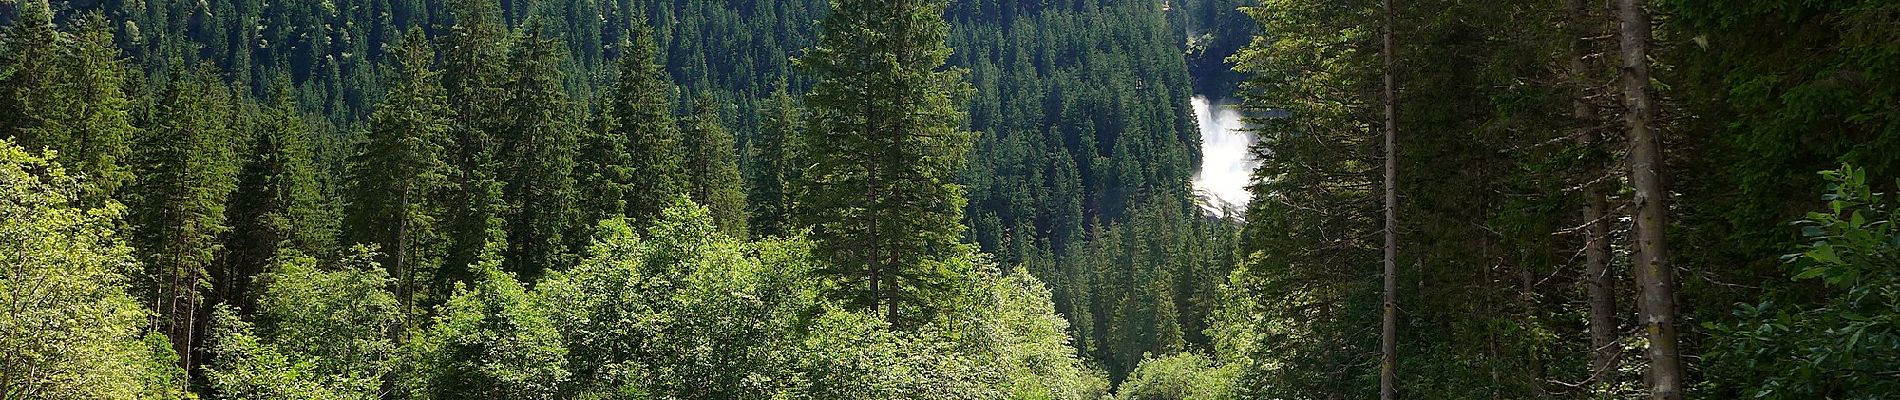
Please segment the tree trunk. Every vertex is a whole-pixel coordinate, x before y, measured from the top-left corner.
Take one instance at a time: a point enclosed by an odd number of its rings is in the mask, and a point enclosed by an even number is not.
[[[1383,0],[1384,29],[1382,36],[1382,46],[1384,94],[1384,240],[1382,325],[1381,394],[1381,400],[1393,400],[1397,399],[1396,388],[1396,301],[1397,196],[1396,191],[1396,91],[1392,70],[1394,65],[1393,26],[1393,0]]]
[[[1587,290],[1589,319],[1588,323],[1593,353],[1592,380],[1598,389],[1598,398],[1613,398],[1616,381],[1615,367],[1620,349],[1617,343],[1618,326],[1615,318],[1614,277],[1607,266],[1609,259],[1608,225],[1605,220],[1607,204],[1600,179],[1606,171],[1592,159],[1582,192],[1585,205],[1582,215],[1585,237],[1584,249],[1585,257],[1583,272]],[[1595,106],[1588,101],[1592,64],[1589,57],[1591,46],[1587,38],[1596,35],[1592,31],[1587,0],[1570,0],[1567,26],[1570,43],[1569,66],[1572,83],[1573,115],[1578,143],[1586,148],[1597,146],[1600,138],[1595,128],[1600,121]]]
[[[1650,17],[1639,0],[1619,0],[1622,72],[1626,111],[1625,118],[1631,141],[1628,163],[1630,180],[1635,192],[1635,208],[1636,259],[1634,267],[1640,290],[1641,320],[1649,342],[1646,353],[1650,364],[1650,398],[1662,400],[1680,399],[1682,387],[1682,368],[1677,346],[1676,307],[1674,296],[1675,276],[1669,261],[1665,234],[1666,220],[1663,189],[1660,179],[1661,146],[1659,139],[1650,126],[1654,114],[1646,45],[1650,37]]]

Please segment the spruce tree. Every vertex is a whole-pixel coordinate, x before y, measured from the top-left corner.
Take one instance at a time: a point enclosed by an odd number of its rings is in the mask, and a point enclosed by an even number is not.
[[[505,265],[524,280],[532,282],[545,271],[571,264],[573,251],[585,243],[577,239],[573,170],[578,146],[579,127],[573,113],[574,105],[563,89],[560,66],[565,56],[559,42],[545,34],[538,22],[531,21],[526,34],[517,41],[508,61],[508,68],[515,77],[507,86],[511,96],[505,104],[508,126],[500,136],[499,175],[506,184],[502,197],[509,210],[505,217],[509,242]]]
[[[454,173],[443,154],[448,138],[449,120],[439,72],[432,69],[433,50],[419,30],[413,30],[395,51],[397,78],[388,95],[371,116],[369,134],[350,161],[349,208],[345,221],[346,240],[378,246],[381,255],[377,262],[389,269],[403,318],[415,314],[414,306],[418,297],[430,303],[447,297],[447,286],[429,284],[444,260],[448,243],[442,226],[451,215],[445,204],[452,200],[448,177]]]
[[[21,2],[21,16],[0,35],[0,93],[0,134],[14,139],[21,146],[35,152],[56,148],[62,144],[71,142],[66,128],[58,124],[58,115],[73,107],[72,93],[64,88],[64,70],[60,64],[69,57],[64,44],[69,38],[54,26],[51,10],[43,0]]]
[[[780,85],[771,99],[766,102],[762,124],[757,134],[749,140],[746,152],[746,177],[748,225],[751,232],[760,237],[784,236],[790,233],[791,201],[787,183],[794,166],[798,165],[792,153],[788,151],[787,140],[802,124],[797,104],[784,86]]]
[[[822,271],[840,281],[836,294],[858,307],[876,309],[884,305],[883,317],[899,325],[927,318],[933,307],[930,298],[940,294],[956,274],[942,266],[961,249],[963,190],[954,180],[974,137],[959,128],[963,117],[952,97],[964,88],[960,71],[940,69],[952,51],[943,42],[949,28],[941,18],[945,2],[925,0],[833,0],[832,11],[820,24],[820,40],[796,64],[819,80],[805,99],[812,118],[800,141],[809,160],[798,199],[798,219],[811,229],[820,255],[828,259],[830,267]]]
[[[610,109],[616,124],[610,131],[626,140],[626,150],[633,162],[626,200],[626,216],[633,219],[638,226],[645,226],[658,218],[661,212],[677,198],[686,194],[686,182],[682,157],[682,140],[673,116],[673,88],[658,60],[652,31],[642,22],[636,22],[633,43],[628,53],[622,57]]]
[[[231,197],[228,218],[232,227],[226,246],[223,267],[213,278],[221,300],[250,312],[253,298],[250,289],[251,277],[266,271],[266,266],[286,252],[314,256],[327,256],[332,252],[337,220],[333,205],[322,192],[319,172],[312,161],[311,130],[303,115],[289,100],[288,80],[280,80],[273,92],[275,104],[261,113],[252,133],[251,147],[239,176],[236,192]]]
[[[119,189],[133,178],[127,163],[131,151],[130,144],[136,129],[131,125],[130,103],[125,92],[128,70],[119,60],[120,52],[113,41],[113,34],[105,18],[97,13],[84,16],[74,37],[72,55],[65,59],[64,88],[69,93],[70,105],[53,116],[56,122],[65,132],[65,142],[47,144],[60,151],[59,161],[91,182],[81,200],[87,204],[100,204],[118,194]]]
[[[475,263],[488,243],[502,240],[502,184],[496,174],[497,135],[505,125],[503,105],[508,96],[504,87],[509,75],[507,69],[507,33],[501,22],[500,10],[494,2],[475,0],[454,0],[448,6],[456,22],[450,29],[442,57],[444,65],[443,87],[452,114],[447,151],[452,168],[448,180],[452,186],[448,208],[451,212],[445,223],[450,246],[440,280],[466,282],[476,277],[469,267]]]
[[[742,179],[736,163],[734,137],[721,123],[716,102],[708,95],[702,95],[695,103],[695,113],[686,124],[686,147],[688,180],[691,186],[690,194],[693,201],[708,208],[716,226],[727,235],[736,238],[745,238],[747,229],[746,202]]]
[[[137,148],[137,178],[130,196],[134,244],[139,251],[148,276],[147,298],[155,314],[154,329],[166,335],[180,356],[180,365],[189,371],[193,363],[193,349],[197,348],[202,296],[199,290],[223,245],[217,239],[229,229],[226,219],[226,202],[237,184],[236,135],[228,124],[233,117],[229,91],[205,65],[189,73],[175,73],[152,110]]]

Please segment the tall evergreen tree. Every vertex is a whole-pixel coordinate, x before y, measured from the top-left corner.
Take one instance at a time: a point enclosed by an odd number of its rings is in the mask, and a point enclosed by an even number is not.
[[[561,44],[547,35],[538,22],[531,21],[527,32],[517,40],[507,63],[514,77],[507,86],[511,96],[505,104],[508,125],[500,138],[498,174],[505,183],[503,200],[509,211],[505,215],[509,244],[504,264],[524,280],[532,282],[544,272],[571,264],[573,252],[585,243],[577,237],[573,170],[578,149],[579,129],[573,103],[564,91],[560,65],[565,57]]]
[[[609,108],[616,125],[609,130],[626,139],[626,149],[633,161],[626,199],[626,216],[643,226],[658,218],[661,212],[677,198],[686,194],[686,179],[681,154],[683,140],[673,117],[673,89],[658,58],[652,31],[644,23],[635,22],[632,46],[620,61],[619,76]]]
[[[1619,46],[1622,65],[1621,81],[1625,108],[1624,121],[1629,133],[1630,147],[1627,163],[1630,183],[1634,192],[1635,277],[1638,285],[1639,320],[1648,341],[1645,352],[1649,365],[1650,398],[1657,400],[1677,400],[1683,396],[1684,372],[1677,335],[1676,271],[1669,261],[1668,237],[1667,196],[1662,180],[1663,160],[1662,142],[1655,126],[1656,106],[1650,72],[1649,43],[1652,39],[1650,15],[1645,1],[1619,0]]]
[[[131,124],[130,101],[126,96],[127,69],[119,60],[121,54],[115,44],[110,24],[101,14],[91,13],[81,19],[73,43],[70,57],[64,59],[63,89],[69,92],[69,105],[55,113],[53,121],[64,132],[65,142],[48,144],[59,151],[59,161],[92,182],[82,200],[88,204],[98,204],[117,195],[120,188],[131,180],[132,175],[126,163],[130,156],[130,145],[136,130]]]
[[[311,133],[303,114],[290,102],[287,81],[282,81],[274,92],[275,104],[258,116],[251,133],[251,147],[239,176],[238,185],[231,198],[228,218],[232,227],[227,242],[222,269],[212,276],[221,301],[249,311],[254,297],[250,291],[250,277],[263,273],[268,265],[286,251],[313,256],[327,256],[333,251],[337,217],[334,206],[322,192],[319,172],[312,162]]]
[[[793,169],[798,163],[795,155],[788,150],[787,141],[802,125],[798,107],[786,88],[782,84],[764,107],[760,130],[747,144],[745,155],[746,163],[746,211],[749,216],[748,227],[756,235],[761,237],[782,236],[790,233],[791,198],[788,189],[788,180]]]
[[[206,283],[206,274],[224,247],[217,239],[229,229],[226,219],[226,203],[236,186],[237,163],[237,136],[228,124],[233,117],[229,92],[207,65],[189,73],[179,73],[167,85],[147,120],[143,136],[138,142],[138,178],[132,189],[132,222],[135,246],[141,253],[151,287],[146,290],[154,315],[153,330],[166,334],[180,357],[180,365],[188,370],[192,367],[194,350],[200,342],[201,289]]]
[[[370,132],[350,162],[349,209],[345,221],[346,238],[357,243],[374,244],[382,251],[379,263],[389,269],[403,321],[415,313],[416,299],[447,299],[447,285],[426,285],[436,277],[448,247],[443,225],[451,215],[446,206],[452,188],[447,180],[454,172],[443,158],[450,124],[439,72],[431,68],[434,53],[420,30],[413,30],[394,52],[397,62],[398,78],[387,97],[371,116]]]
[[[702,95],[695,103],[695,112],[685,124],[685,152],[688,158],[686,165],[692,200],[708,208],[714,222],[719,230],[731,237],[740,238],[747,237],[746,200],[742,181],[734,152],[737,145],[732,135],[722,124],[719,116],[718,103],[708,95]]]
[[[834,0],[831,13],[820,24],[820,41],[796,62],[818,80],[805,100],[812,120],[799,141],[811,164],[803,173],[798,213],[801,222],[811,228],[821,256],[830,262],[823,272],[840,281],[838,296],[861,308],[883,308],[883,317],[896,324],[926,319],[932,307],[930,299],[951,282],[956,271],[946,271],[944,260],[958,254],[962,232],[963,189],[953,181],[973,141],[973,133],[961,130],[963,115],[952,101],[956,93],[965,90],[961,71],[941,69],[951,51],[944,43],[948,25],[941,19],[945,3],[931,0]]]
[[[45,0],[30,0],[19,3],[20,15],[0,36],[0,94],[0,131],[0,135],[14,138],[19,145],[35,152],[60,144],[70,143],[64,130],[49,126],[49,120],[69,107],[70,95],[61,88],[63,70],[59,64],[68,57],[61,43],[67,39],[54,25],[52,11]]]
[[[444,65],[443,87],[452,115],[447,151],[452,174],[447,177],[452,187],[448,208],[451,212],[445,223],[450,245],[441,279],[445,281],[468,281],[476,277],[469,267],[477,261],[489,242],[504,241],[501,214],[506,208],[501,199],[503,185],[496,174],[499,133],[505,126],[504,103],[508,97],[505,86],[509,73],[506,68],[508,35],[495,2],[475,0],[455,0],[449,2],[449,10],[455,21],[449,32],[442,57]]]

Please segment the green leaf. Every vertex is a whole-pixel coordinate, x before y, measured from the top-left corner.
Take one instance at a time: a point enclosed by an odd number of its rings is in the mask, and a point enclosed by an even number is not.
[[[1824,242],[1816,245],[1814,249],[1806,253],[1809,258],[1819,262],[1838,265],[1843,263],[1836,252],[1833,246]]]
[[[1792,278],[1794,280],[1801,280],[1814,278],[1826,272],[1828,268],[1820,267],[1806,269]]]

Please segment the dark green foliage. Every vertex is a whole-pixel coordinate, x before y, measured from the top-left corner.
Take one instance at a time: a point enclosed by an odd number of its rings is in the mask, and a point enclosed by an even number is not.
[[[98,204],[115,197],[132,176],[129,166],[130,146],[136,129],[131,125],[130,106],[126,93],[126,71],[106,20],[95,14],[87,14],[72,34],[56,31],[51,23],[40,23],[52,17],[40,2],[24,2],[22,19],[0,35],[0,80],[6,91],[0,97],[0,135],[13,138],[22,145],[30,148],[55,150],[60,161],[91,183],[83,202]]]
[[[1819,304],[1802,303],[1800,294],[1786,293],[1754,304],[1742,303],[1734,312],[1734,323],[1706,323],[1715,339],[1707,355],[1712,363],[1707,390],[1714,396],[1774,399],[1831,398],[1874,398],[1897,390],[1894,373],[1900,365],[1892,349],[1900,345],[1900,273],[1891,266],[1900,265],[1900,209],[1885,194],[1873,192],[1866,170],[1850,167],[1823,173],[1830,186],[1825,211],[1812,212],[1796,224],[1809,244],[1800,252],[1785,256],[1796,280],[1818,280],[1825,284]]]
[[[508,70],[514,75],[506,87],[510,96],[504,104],[507,124],[498,138],[497,174],[505,185],[501,195],[507,211],[503,214],[509,247],[505,255],[508,269],[531,282],[543,273],[573,263],[573,251],[579,247],[573,170],[577,153],[580,128],[574,106],[561,85],[558,63],[565,57],[557,42],[537,26],[531,26],[524,35],[516,40],[508,62]]]
[[[344,222],[344,239],[376,246],[383,257],[378,261],[391,271],[398,299],[402,303],[404,316],[417,313],[412,307],[418,297],[431,305],[446,297],[447,282],[441,270],[448,244],[445,226],[453,214],[445,206],[455,199],[447,179],[455,173],[444,158],[450,119],[438,73],[430,67],[434,54],[421,34],[413,32],[402,46],[395,50],[400,73],[385,100],[370,117],[371,130],[351,160],[347,195],[349,207]]]
[[[312,133],[303,116],[287,99],[288,93],[279,90],[278,102],[267,111],[258,112],[259,119],[250,124],[251,139],[244,166],[239,173],[237,189],[231,196],[228,218],[232,227],[226,242],[223,268],[212,275],[220,300],[250,311],[249,277],[266,272],[266,266],[285,252],[326,256],[333,253],[339,218],[329,197],[323,190],[320,173],[313,164]]]
[[[790,183],[796,181],[800,157],[791,151],[796,148],[790,142],[804,126],[798,105],[785,87],[779,87],[760,112],[763,119],[759,133],[752,138],[744,152],[745,182],[748,225],[753,234],[759,238],[790,235],[792,208]]]
[[[467,281],[475,277],[472,267],[490,242],[505,239],[501,214],[508,207],[502,200],[503,183],[498,175],[500,136],[506,124],[504,108],[508,60],[508,34],[492,1],[456,0],[449,4],[455,23],[449,30],[440,55],[443,65],[443,88],[451,115],[447,156],[450,166],[448,179],[453,188],[446,208],[452,212],[444,222],[450,243],[444,267],[445,282]]]
[[[742,238],[747,237],[746,196],[737,163],[735,139],[721,124],[719,117],[720,113],[713,98],[703,97],[694,102],[694,114],[684,124],[684,153],[691,162],[686,165],[690,197],[694,202],[707,207],[720,231],[731,237]]]
[[[801,224],[810,227],[820,254],[828,262],[822,272],[837,279],[838,295],[858,307],[876,310],[895,324],[911,324],[931,318],[933,298],[947,288],[958,272],[945,269],[944,259],[958,250],[964,193],[953,179],[971,145],[973,133],[960,129],[963,113],[954,108],[951,98],[966,89],[961,71],[941,69],[951,50],[943,45],[948,27],[940,18],[944,4],[936,1],[895,1],[834,0],[833,11],[820,25],[820,42],[797,61],[800,68],[819,79],[805,99],[811,117],[799,141],[800,151],[812,164],[802,172],[796,211]]]
[[[205,66],[194,72],[178,76],[167,85],[156,105],[143,118],[144,134],[137,142],[137,177],[129,194],[133,243],[146,267],[144,295],[155,307],[161,331],[176,345],[187,368],[193,358],[187,349],[195,349],[204,296],[201,291],[224,246],[218,239],[230,229],[226,219],[226,204],[237,185],[238,149],[245,143],[230,125],[234,115],[228,89]]]
[[[623,138],[628,157],[633,162],[626,188],[626,216],[643,225],[649,223],[677,198],[688,195],[682,148],[683,139],[673,116],[673,88],[657,61],[651,31],[642,25],[634,27],[630,51],[622,57],[614,93],[608,108],[614,124],[606,128],[611,137]]]

